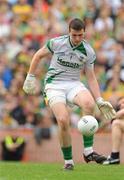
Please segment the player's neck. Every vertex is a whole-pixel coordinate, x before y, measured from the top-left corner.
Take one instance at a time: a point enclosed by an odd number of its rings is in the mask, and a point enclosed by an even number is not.
[[[72,47],[72,48],[76,48],[76,47],[80,46],[81,42],[78,44],[74,44],[70,37],[69,38],[70,43]]]

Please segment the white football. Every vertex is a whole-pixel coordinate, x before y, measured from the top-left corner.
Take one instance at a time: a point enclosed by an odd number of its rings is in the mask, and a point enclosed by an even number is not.
[[[90,115],[85,115],[87,116],[83,116],[79,121],[77,126],[79,131],[84,135],[86,136],[90,136],[94,134],[95,134],[95,133],[98,129],[98,123],[96,119],[92,116]]]

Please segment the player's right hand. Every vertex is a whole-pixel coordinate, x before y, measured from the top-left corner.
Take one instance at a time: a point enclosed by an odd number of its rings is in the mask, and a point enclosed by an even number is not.
[[[27,74],[27,76],[24,82],[23,89],[25,93],[33,95],[31,94],[35,94],[36,88],[36,80],[35,75],[31,74]]]

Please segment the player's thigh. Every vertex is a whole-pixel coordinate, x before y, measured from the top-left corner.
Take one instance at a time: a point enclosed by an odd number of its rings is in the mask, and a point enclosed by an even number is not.
[[[74,98],[74,100],[73,100],[75,104],[82,108],[84,113],[89,114],[89,113],[93,113],[94,111],[95,106],[95,102],[90,92],[88,91],[90,90],[85,89],[87,90],[82,90],[79,92],[77,94]]]
[[[46,91],[46,95],[48,100],[49,105],[51,108],[55,116],[58,123],[62,123],[61,122],[65,124],[67,124],[65,123],[69,124],[69,115],[66,103],[66,94],[64,90],[53,89],[49,89]]]
[[[117,119],[112,122],[112,127],[113,129],[118,127],[120,129],[122,129],[120,130],[124,132],[124,120]]]
[[[59,102],[51,106],[51,108],[56,118],[58,124],[60,124],[66,126],[67,124],[67,127],[70,123],[70,118],[68,110],[66,104],[62,103],[63,102]]]
[[[124,120],[120,120],[121,122],[121,128],[124,133]]]
[[[45,99],[46,98],[50,107],[51,107],[56,104],[59,103],[67,104],[66,103],[66,96],[64,91],[63,90],[51,89],[47,89],[45,92],[45,97],[46,95]]]

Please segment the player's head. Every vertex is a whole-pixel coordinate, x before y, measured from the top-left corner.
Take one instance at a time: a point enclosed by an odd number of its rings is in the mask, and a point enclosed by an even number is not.
[[[69,33],[71,41],[74,45],[79,45],[83,39],[84,37],[85,29],[85,25],[83,21],[80,19],[76,18],[72,20],[71,20],[69,24]]]

